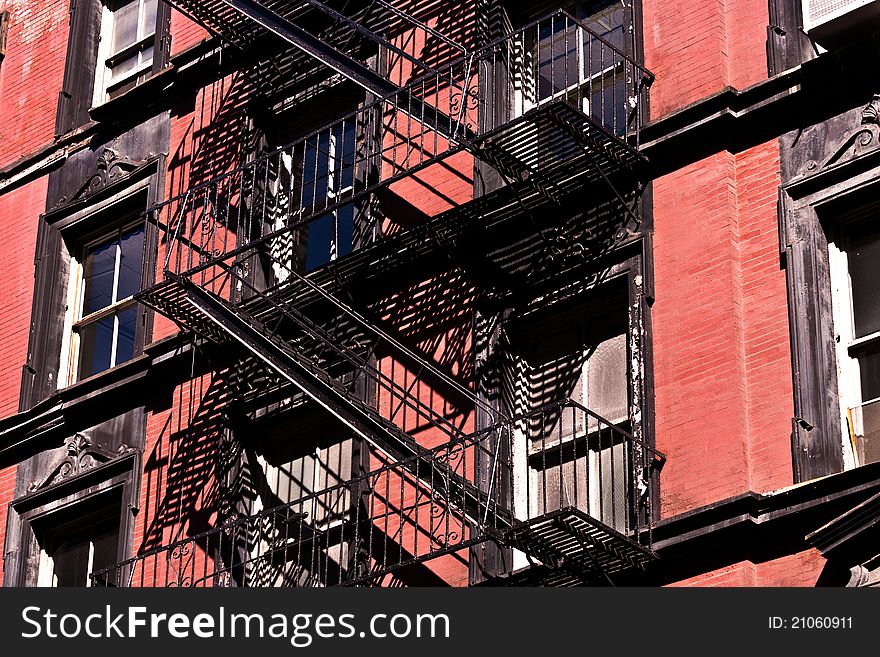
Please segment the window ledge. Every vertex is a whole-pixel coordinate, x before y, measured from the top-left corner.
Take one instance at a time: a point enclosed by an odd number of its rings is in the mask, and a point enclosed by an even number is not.
[[[175,67],[173,64],[151,75],[142,82],[128,91],[89,110],[89,115],[93,120],[103,123],[112,123],[120,119],[128,118],[133,114],[149,112],[154,105],[164,104],[163,91],[173,82]]]

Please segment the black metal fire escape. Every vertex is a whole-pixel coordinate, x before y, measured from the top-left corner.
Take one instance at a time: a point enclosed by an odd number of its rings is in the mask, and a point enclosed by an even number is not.
[[[475,231],[485,231],[487,246],[542,234],[534,225],[537,215],[558,212],[575,190],[600,190],[617,205],[611,239],[618,239],[624,226],[638,221],[635,210],[645,162],[637,150],[638,124],[651,75],[566,13],[558,13],[472,53],[387,3],[378,1],[350,16],[316,0],[168,0],[170,4],[229,43],[246,50],[277,39],[364,88],[378,101],[316,133],[159,205],[148,220],[160,230],[165,279],[139,295],[140,300],[207,340],[238,345],[244,354],[299,389],[385,456],[389,464],[371,483],[394,477],[446,509],[447,539],[420,547],[417,509],[414,544],[398,539],[398,549],[408,554],[387,565],[388,538],[382,539],[382,560],[372,557],[342,576],[342,555],[336,559],[340,583],[370,582],[396,568],[436,558],[489,539],[506,545],[566,574],[559,582],[578,581],[578,573],[609,574],[644,565],[650,558],[650,524],[638,502],[621,528],[614,530],[582,509],[562,508],[523,520],[503,499],[498,488],[511,485],[510,457],[503,448],[517,420],[504,417],[456,378],[404,344],[391,329],[346,302],[343,260],[329,277],[322,271],[304,274],[291,256],[289,240],[313,221],[349,204],[360,204],[391,185],[465,150],[494,169],[505,183],[497,192],[424,220],[419,226],[376,241],[346,258],[351,274],[422,259],[427,269],[473,247]],[[394,112],[408,126],[376,152],[352,155],[350,190],[322,199],[308,193],[307,153],[336,142],[349,121],[356,125],[374,110]],[[486,414],[490,427],[476,433],[464,431],[418,395],[419,386],[440,387]],[[432,68],[387,36],[399,26],[420,30],[461,54],[441,68]],[[644,498],[652,460],[649,448],[599,418],[595,422],[616,442],[628,441],[626,485]],[[401,87],[359,61],[356,44],[365,40],[410,62],[414,78]],[[488,128],[473,116],[487,112],[476,89],[486,73],[515,87],[519,106],[497,111]],[[444,437],[441,450],[423,447],[399,420],[402,411]],[[374,544],[373,500],[340,535]],[[554,72],[555,59],[541,54],[541,45],[557,43],[567,57],[577,39],[578,71]],[[389,356],[411,365],[414,375],[404,384],[382,369],[378,359]],[[391,412],[381,413],[353,383],[367,384],[393,402]],[[307,542],[324,550],[320,563],[328,572],[329,534],[312,525]],[[270,553],[289,552],[290,518],[280,523],[285,537]],[[391,161],[370,175],[362,172],[375,159]],[[463,528],[449,540],[450,517]],[[293,514],[301,526],[306,512]]]

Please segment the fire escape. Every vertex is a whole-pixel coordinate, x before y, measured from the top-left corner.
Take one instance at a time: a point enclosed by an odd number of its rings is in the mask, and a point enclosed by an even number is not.
[[[370,290],[391,289],[409,267],[427,276],[456,272],[470,290],[499,300],[578,274],[565,250],[575,246],[597,258],[638,228],[638,198],[646,179],[637,139],[652,75],[572,16],[560,11],[471,51],[387,2],[376,0],[349,14],[317,0],[168,0],[173,6],[241,51],[283,52],[348,79],[367,91],[367,103],[327,126],[160,204],[148,213],[148,227],[157,232],[162,279],[138,298],[202,340],[238,350],[241,398],[253,401],[272,389],[304,396],[342,423],[368,448],[376,467],[296,501],[249,516],[231,517],[210,531],[141,555],[93,576],[97,584],[217,586],[376,584],[431,561],[441,569],[468,561],[468,549],[487,543],[521,572],[543,571],[543,583],[559,585],[611,581],[620,573],[641,569],[651,560],[652,506],[661,456],[640,438],[572,401],[513,417],[506,417],[451,372],[411,346],[390,320],[387,302],[367,301]],[[382,230],[379,205],[402,197],[401,186],[419,174],[439,170],[462,153],[497,175],[496,189],[399,230]],[[300,237],[316,223],[345,210],[366,219],[355,251],[308,272],[296,254]],[[584,463],[583,472],[523,479],[515,435],[536,436],[560,462]],[[476,431],[456,425],[425,390],[437,391],[474,411],[481,420]],[[412,71],[400,85],[366,65],[362,53],[382,50]],[[440,43],[447,61],[426,64],[396,34],[418,43]],[[567,442],[554,433],[562,426],[583,426],[583,439]],[[586,197],[612,212],[571,215]],[[549,501],[548,491],[572,484],[566,503]],[[404,363],[408,374],[402,378],[388,363]]]

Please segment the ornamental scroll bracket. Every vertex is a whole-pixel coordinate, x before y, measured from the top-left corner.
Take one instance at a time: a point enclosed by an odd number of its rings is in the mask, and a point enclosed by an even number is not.
[[[132,447],[124,444],[119,446],[115,452],[110,451],[97,444],[93,446],[89,437],[79,433],[66,442],[66,456],[58,460],[43,479],[32,482],[28,487],[28,492],[32,493],[77,476],[98,466],[135,451]]]
[[[122,157],[113,149],[105,148],[97,159],[95,170],[70,197],[65,196],[51,209],[54,211],[69,205],[85,200],[133,174],[146,165],[150,161],[139,161]]]
[[[806,168],[810,171],[821,170],[845,160],[854,159],[864,152],[880,145],[880,94],[875,94],[869,103],[862,109],[859,126],[853,131],[844,133],[844,137],[835,147],[831,155],[821,163],[813,161],[808,162]]]

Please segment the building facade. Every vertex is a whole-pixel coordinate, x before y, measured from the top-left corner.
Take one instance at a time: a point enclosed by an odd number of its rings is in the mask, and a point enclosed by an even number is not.
[[[880,3],[861,0],[593,0],[589,2],[228,0],[0,0],[0,226],[6,242],[0,253],[0,517],[4,586],[199,586],[870,585],[880,547],[873,528],[880,505],[880,275],[880,92],[868,72],[880,58]]]

